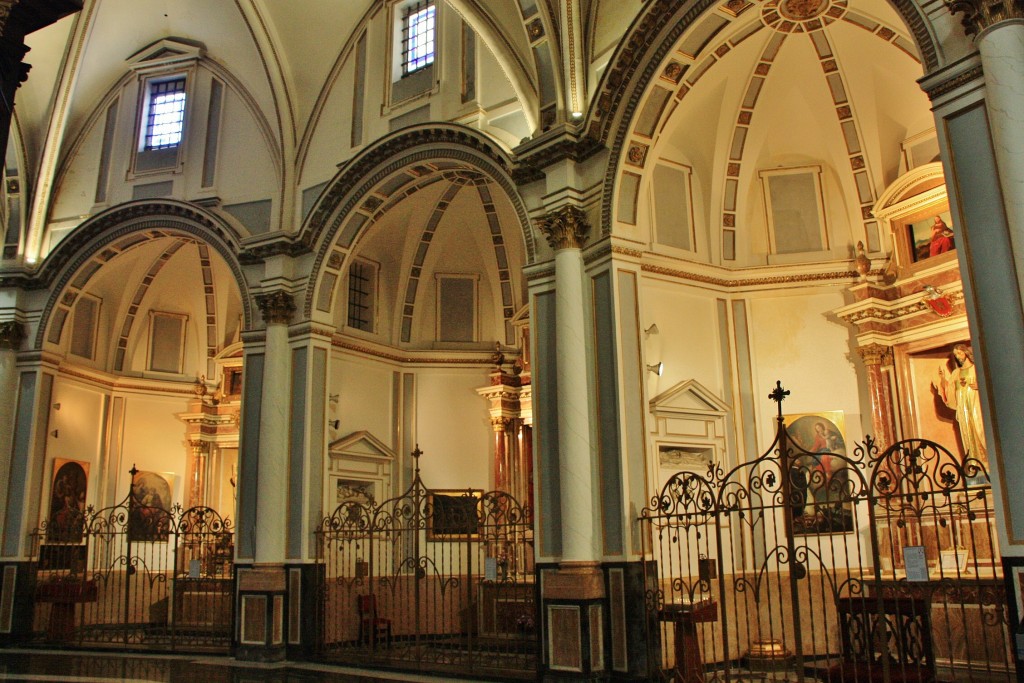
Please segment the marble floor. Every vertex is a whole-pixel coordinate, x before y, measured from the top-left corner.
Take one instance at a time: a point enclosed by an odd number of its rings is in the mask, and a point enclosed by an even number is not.
[[[0,683],[108,683],[119,682],[142,683],[366,683],[438,683],[449,678],[364,670],[299,662],[264,664],[237,661],[231,658],[178,655],[154,655],[25,649],[0,649]],[[484,680],[459,679],[467,683],[491,683]]]

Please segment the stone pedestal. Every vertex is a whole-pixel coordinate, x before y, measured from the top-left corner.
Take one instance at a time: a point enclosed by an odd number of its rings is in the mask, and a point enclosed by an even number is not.
[[[286,658],[285,633],[285,609],[287,594],[287,571],[283,565],[236,565],[236,580],[238,601],[236,618],[238,639],[235,651],[236,656],[239,660],[269,662],[282,661]]]

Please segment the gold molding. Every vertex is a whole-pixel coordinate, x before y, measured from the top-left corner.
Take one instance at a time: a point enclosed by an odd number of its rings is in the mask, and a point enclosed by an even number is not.
[[[947,0],[946,4],[951,14],[962,13],[961,22],[967,35],[977,36],[982,32],[1004,21],[1024,19],[1024,0]]]
[[[574,205],[567,205],[545,215],[539,222],[539,228],[546,238],[550,246],[557,251],[562,249],[571,248],[579,249],[584,245],[591,227],[584,211]]]
[[[282,290],[278,290],[267,294],[260,294],[255,297],[256,304],[259,308],[264,320],[268,324],[289,323],[296,310],[296,305],[291,294]]]

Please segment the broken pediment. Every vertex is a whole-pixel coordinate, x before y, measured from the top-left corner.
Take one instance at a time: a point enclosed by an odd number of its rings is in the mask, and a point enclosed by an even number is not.
[[[730,412],[730,407],[720,398],[696,380],[691,379],[679,383],[650,400],[650,410],[654,415],[667,417],[672,416],[680,417],[691,416],[724,416]]]

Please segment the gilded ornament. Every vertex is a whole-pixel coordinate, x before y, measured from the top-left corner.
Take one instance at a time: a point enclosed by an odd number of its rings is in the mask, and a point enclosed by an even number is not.
[[[576,206],[568,205],[545,215],[539,222],[539,228],[546,238],[552,248],[556,251],[567,248],[581,248],[585,242],[590,226],[584,211]]]
[[[266,324],[281,323],[289,323],[296,309],[292,295],[281,290],[270,293],[256,296],[256,301]]]

